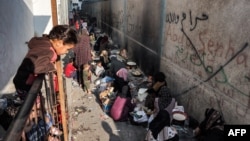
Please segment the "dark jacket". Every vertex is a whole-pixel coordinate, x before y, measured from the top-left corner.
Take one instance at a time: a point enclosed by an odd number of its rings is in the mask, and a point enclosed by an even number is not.
[[[170,117],[169,113],[165,110],[160,110],[156,116],[149,125],[149,131],[150,129],[155,140],[156,138],[157,140],[157,137],[161,130],[166,126],[170,126]]]
[[[109,69],[113,76],[117,73],[116,72],[122,68],[126,68],[126,62],[124,61],[119,60],[117,57],[112,57],[111,60],[111,64]]]
[[[109,62],[110,64],[110,59],[108,57],[108,62],[106,62],[104,61],[104,57],[102,56],[100,56],[100,60],[102,64],[102,65],[106,71],[109,67],[108,66]]]
[[[16,89],[24,90],[28,92],[29,91],[32,84],[32,81],[31,83],[26,80],[34,79],[34,74],[40,74],[52,71],[55,71],[55,68],[52,59],[54,57],[55,53],[52,48],[52,45],[47,37],[33,37],[29,42],[28,46],[29,48],[28,52],[22,62],[18,69],[13,81]]]

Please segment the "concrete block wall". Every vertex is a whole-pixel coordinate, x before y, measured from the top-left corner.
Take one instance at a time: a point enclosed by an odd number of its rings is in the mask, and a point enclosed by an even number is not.
[[[249,106],[250,108],[250,91],[249,87],[250,81],[249,61],[250,50],[249,45],[250,21],[249,17],[250,9],[248,8],[250,1],[246,0],[239,1],[231,0],[212,0],[208,1],[186,0],[179,1],[173,0],[158,0],[154,1],[150,0],[113,0],[103,2],[89,3],[85,10],[92,16],[97,17],[98,22],[98,26],[103,28],[112,38],[117,43],[122,47],[128,48],[130,57],[135,60],[142,69],[148,72],[163,71],[167,76],[168,85],[172,93],[177,99],[180,105],[184,105],[186,111],[200,121],[204,118],[204,113],[206,108],[214,108],[221,111],[227,123],[240,124],[248,123],[250,119]]]

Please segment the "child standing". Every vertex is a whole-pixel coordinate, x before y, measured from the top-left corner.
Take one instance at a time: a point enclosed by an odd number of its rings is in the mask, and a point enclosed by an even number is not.
[[[84,80],[83,84],[84,83],[82,87],[83,87],[83,90],[89,94],[91,94],[90,87],[91,79],[91,75],[90,66],[87,62],[85,65],[84,63],[83,72],[83,82]]]

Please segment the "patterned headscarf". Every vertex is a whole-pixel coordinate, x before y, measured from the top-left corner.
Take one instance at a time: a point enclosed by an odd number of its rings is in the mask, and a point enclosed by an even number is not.
[[[162,110],[168,107],[168,106],[171,102],[172,101],[172,97],[170,93],[170,90],[166,87],[168,86],[163,85],[165,86],[160,87],[158,94],[159,99],[158,102],[159,110]]]

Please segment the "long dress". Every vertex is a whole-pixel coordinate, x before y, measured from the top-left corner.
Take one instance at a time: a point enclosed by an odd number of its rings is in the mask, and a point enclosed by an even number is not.
[[[84,84],[82,77],[83,79],[82,72],[83,74],[82,70],[82,66],[90,61],[91,61],[91,54],[90,37],[88,35],[84,34],[83,33],[80,37],[79,41],[76,45],[76,46],[73,50],[75,54],[75,62],[77,66],[78,73],[77,77],[78,75],[78,80],[79,84],[84,85],[83,82]]]

